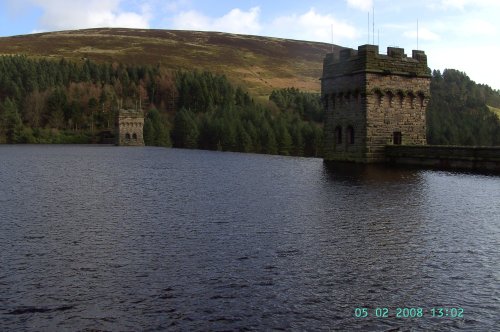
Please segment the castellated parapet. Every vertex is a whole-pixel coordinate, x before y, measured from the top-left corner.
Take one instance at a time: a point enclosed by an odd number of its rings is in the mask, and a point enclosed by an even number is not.
[[[144,124],[144,113],[140,110],[125,110],[121,109],[118,113],[117,122],[117,127],[116,144],[122,146],[144,146],[143,132]]]
[[[364,162],[380,162],[385,160],[385,145],[426,145],[426,126],[425,113],[430,94],[430,71],[427,65],[427,58],[424,52],[413,50],[411,59],[404,54],[404,49],[389,47],[386,55],[380,54],[377,46],[373,45],[358,46],[358,51],[351,49],[342,49],[339,54],[327,54],[324,60],[322,82],[322,99],[325,111],[325,160],[334,160]]]

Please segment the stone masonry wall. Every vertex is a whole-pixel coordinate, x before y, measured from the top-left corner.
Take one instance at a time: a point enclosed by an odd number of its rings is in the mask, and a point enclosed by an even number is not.
[[[363,161],[365,152],[366,140],[366,95],[358,88],[364,84],[365,78],[361,72],[360,74],[344,77],[338,77],[324,82],[324,97],[323,102],[326,107],[325,133],[326,137],[325,154],[328,159],[355,161]],[[354,135],[354,141],[348,135],[348,128],[352,128]],[[339,134],[335,131],[340,130],[340,139],[338,138]]]
[[[404,54],[404,49],[391,47],[387,48],[387,55],[379,54],[378,46],[372,45],[361,45],[356,52],[354,49],[342,49],[338,57],[334,54],[328,54],[325,58],[323,68],[323,77],[351,74],[360,71],[371,71],[376,73],[395,74],[400,74],[414,77],[417,76],[429,76],[430,72],[427,66],[427,57],[423,51],[413,50],[411,59]]]
[[[454,146],[397,146],[394,145],[386,147],[386,159],[389,164],[403,164],[436,168],[443,169],[461,169],[483,171],[493,172],[500,175],[500,147],[476,147]]]
[[[430,78],[392,75],[383,75],[367,73],[367,159],[381,162],[384,158],[384,150],[386,145],[394,144],[394,133],[401,133],[399,144],[410,145],[426,145],[426,122],[425,113],[430,94],[429,87]]]
[[[366,162],[380,162],[385,160],[384,149],[387,144],[398,144],[421,145],[426,143],[425,112],[429,97],[430,75],[425,54],[421,51],[413,51],[412,58],[408,58],[400,48],[388,48],[387,55],[378,54],[378,46],[366,45],[359,47],[357,52],[350,49],[341,50],[339,58],[330,53],[325,57],[322,81],[322,95],[325,112],[325,159]]]
[[[117,145],[124,146],[144,146],[143,132],[144,122],[144,117],[142,112],[120,110],[119,112],[117,124],[118,130],[117,141]]]

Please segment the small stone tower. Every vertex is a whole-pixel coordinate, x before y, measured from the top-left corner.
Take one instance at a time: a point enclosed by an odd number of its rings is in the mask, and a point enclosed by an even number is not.
[[[144,122],[144,115],[142,111],[130,110],[122,110],[124,109],[118,111],[117,126],[117,140],[116,144],[122,146],[144,146],[143,132]]]
[[[334,54],[327,54],[324,60],[321,83],[322,99],[325,111],[325,160],[351,161],[368,163],[373,162],[381,162],[385,160],[385,146],[393,144],[416,145],[426,145],[426,123],[425,116],[427,103],[430,95],[430,71],[427,65],[427,57],[423,51],[413,50],[412,57],[407,57],[402,48],[389,47],[386,55],[379,54],[378,45],[362,45],[356,51],[352,49],[342,49],[338,57]]]

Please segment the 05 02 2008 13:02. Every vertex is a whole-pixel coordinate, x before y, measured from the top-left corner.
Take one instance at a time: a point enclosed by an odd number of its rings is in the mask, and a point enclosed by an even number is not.
[[[385,318],[393,317],[398,318],[419,318],[424,317],[447,318],[463,318],[464,309],[459,307],[433,307],[428,309],[420,307],[398,307],[393,310],[386,307],[372,308],[358,307],[354,309],[354,318],[366,318],[370,317]]]

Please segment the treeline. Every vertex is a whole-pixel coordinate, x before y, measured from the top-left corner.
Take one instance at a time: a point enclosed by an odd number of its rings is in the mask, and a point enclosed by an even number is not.
[[[285,88],[287,89],[276,90],[272,91],[269,99],[277,105],[282,110],[299,114],[303,118],[308,121],[312,121],[321,123],[324,119],[324,112],[319,93],[318,94],[303,92],[295,88]]]
[[[290,109],[285,110],[279,109],[274,111],[269,107],[257,103],[245,92],[240,88],[234,88],[224,76],[219,76],[206,72],[202,73],[194,72],[184,72],[176,74],[176,87],[178,92],[177,109],[173,122],[171,136],[174,147],[230,151],[250,152],[302,156],[321,156],[323,142],[321,125],[312,121],[306,121],[300,112]]]
[[[158,66],[138,66],[118,64],[99,64],[86,60],[80,63],[65,61],[36,60],[21,56],[2,56],[0,60],[0,143],[90,143],[99,141],[99,132],[113,132],[117,108],[141,108],[147,110],[144,130],[145,144],[163,146],[306,156],[321,156],[322,130],[318,109],[319,95],[309,95],[293,90],[278,93],[283,96],[294,95],[293,101],[303,99],[299,102],[284,104],[276,102],[277,107],[255,103],[243,89],[233,86],[224,76],[203,72],[181,72],[175,73],[164,71]]]
[[[146,110],[144,134],[146,144],[150,145],[304,156],[321,156],[323,143],[322,122],[324,116],[319,94],[306,93],[293,88],[272,91],[268,104],[255,102],[242,88],[233,86],[223,75],[216,75],[206,72],[168,72],[157,66],[138,66],[115,63],[99,64],[86,60],[77,63],[64,60],[31,59],[23,56],[0,56],[0,143],[99,143],[101,133],[113,133],[115,124],[116,112],[119,108],[141,108]],[[434,71],[431,83],[431,96],[427,116],[428,144],[477,145],[500,145],[500,121],[486,106],[500,108],[500,92],[473,82],[463,73],[454,70]]]
[[[159,67],[145,66],[125,66],[121,64],[97,64],[87,60],[79,64],[62,59],[58,62],[44,59],[36,60],[21,56],[0,56],[0,142],[15,143],[85,143],[92,142],[98,132],[107,129],[111,130],[114,126],[116,111],[118,105],[128,108],[136,107],[138,103],[148,106],[154,103],[164,105],[166,98],[164,93],[170,93],[173,87],[173,81],[161,74]]]
[[[488,109],[487,105],[500,108],[500,92],[492,89],[486,85],[477,84],[464,73],[456,70],[447,69],[442,73],[434,70],[431,82],[431,97],[427,112],[427,139],[429,144],[454,145],[468,145],[483,146],[500,145],[500,121],[497,116]]]

